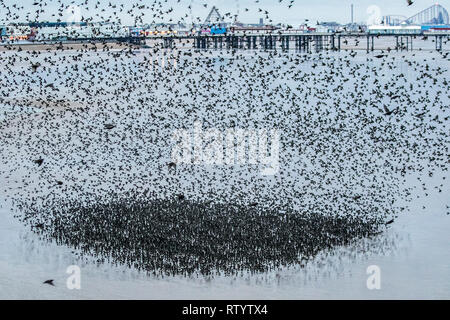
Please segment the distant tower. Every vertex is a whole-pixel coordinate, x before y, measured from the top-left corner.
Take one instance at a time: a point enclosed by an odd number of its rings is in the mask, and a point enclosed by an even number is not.
[[[259,23],[260,26],[263,26],[264,24],[264,19],[262,18],[260,18]]]
[[[351,22],[353,25],[354,21],[354,6],[355,5],[351,4]]]

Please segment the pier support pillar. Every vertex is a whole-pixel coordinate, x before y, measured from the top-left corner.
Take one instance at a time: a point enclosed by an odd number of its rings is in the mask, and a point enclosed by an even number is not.
[[[436,45],[436,49],[437,51],[441,51],[442,49],[442,36],[436,36],[435,41]]]

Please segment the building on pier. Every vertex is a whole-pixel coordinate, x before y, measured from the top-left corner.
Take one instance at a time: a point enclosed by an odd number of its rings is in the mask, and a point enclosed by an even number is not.
[[[371,34],[379,35],[388,34],[411,34],[413,35],[422,33],[422,28],[419,26],[411,26],[404,24],[400,25],[402,26],[395,26],[377,25],[373,25],[368,27],[368,33]]]
[[[275,31],[280,29],[280,28],[273,26],[269,25],[265,25],[267,26],[231,26],[229,29],[230,33],[235,35],[240,34],[266,34],[275,32]]]
[[[344,30],[344,26],[336,22],[321,22],[317,27],[317,31],[320,32],[333,32],[342,31]]]

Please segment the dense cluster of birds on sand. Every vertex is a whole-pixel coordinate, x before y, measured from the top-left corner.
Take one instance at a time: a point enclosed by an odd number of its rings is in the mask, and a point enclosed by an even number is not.
[[[0,195],[13,202],[17,217],[44,239],[74,248],[78,254],[139,269],[156,275],[233,274],[241,271],[262,272],[292,265],[303,265],[321,251],[382,233],[406,207],[400,200],[409,200],[413,192],[405,183],[406,177],[413,176],[420,180],[425,197],[432,187],[438,193],[446,187],[445,175],[449,161],[449,52],[368,53],[354,50],[342,52],[325,51],[315,54],[273,51],[196,50],[192,48],[162,49],[156,40],[144,46],[108,43],[61,44],[45,48],[8,45],[1,52],[0,102],[4,110],[0,124]],[[196,121],[205,129],[214,128],[224,133],[229,128],[278,130],[280,134],[280,171],[272,176],[260,175],[261,164],[212,165],[174,163],[171,154],[175,143],[171,133],[179,129],[191,130]],[[444,177],[430,185],[424,180],[442,171]],[[139,4],[130,13],[139,18]],[[152,9],[157,10],[163,4],[155,1]]]

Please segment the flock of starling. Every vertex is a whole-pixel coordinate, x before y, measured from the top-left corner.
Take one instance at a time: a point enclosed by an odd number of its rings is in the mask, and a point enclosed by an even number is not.
[[[412,197],[405,179],[412,174],[420,180],[449,169],[449,58],[447,52],[374,54],[359,51],[308,53],[269,51],[162,49],[154,41],[149,48],[102,43],[68,44],[44,50],[11,44],[1,52],[0,102],[5,111],[0,122],[0,175],[2,179],[0,194],[13,203],[16,216],[44,239],[73,248],[79,255],[128,266],[154,275],[235,274],[242,272],[262,272],[306,263],[319,252],[382,233],[406,207],[399,203]],[[234,128],[251,130],[276,129],[280,132],[280,172],[273,176],[261,176],[258,164],[215,165],[179,164],[172,161],[171,153],[175,144],[171,135],[178,129],[189,130],[199,121],[205,129],[214,128],[222,132]],[[433,189],[441,193],[446,185],[445,177],[433,185],[421,184],[425,197]]]

